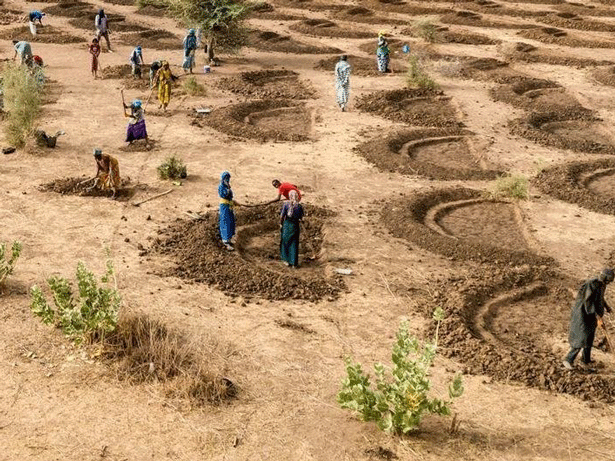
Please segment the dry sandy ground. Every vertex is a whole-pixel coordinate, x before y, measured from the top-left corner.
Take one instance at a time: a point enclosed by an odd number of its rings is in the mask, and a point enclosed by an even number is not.
[[[173,97],[168,114],[162,114],[151,104],[147,116],[148,130],[156,145],[152,151],[122,152],[125,122],[120,109],[120,80],[92,80],[86,45],[33,44],[33,51],[44,57],[57,101],[45,106],[40,123],[46,131],[66,130],[55,150],[16,153],[0,157],[0,240],[20,239],[25,246],[16,271],[0,298],[0,460],[333,460],[379,459],[391,451],[400,459],[460,459],[497,460],[615,459],[615,412],[613,406],[496,381],[484,376],[465,376],[465,394],[453,406],[461,421],[459,434],[448,435],[449,419],[427,418],[419,434],[401,438],[390,437],[339,408],[334,399],[344,372],[342,357],[350,355],[366,364],[387,360],[400,319],[408,317],[417,333],[425,328],[418,297],[406,296],[389,287],[419,287],[450,274],[468,275],[473,267],[432,254],[391,236],[377,220],[378,201],[437,186],[432,180],[379,171],[352,151],[358,143],[397,124],[353,109],[343,114],[335,106],[332,74],[312,69],[321,56],[256,51],[250,47],[198,80],[209,89],[203,98]],[[236,198],[253,204],[276,196],[269,182],[275,176],[310,188],[304,201],[334,210],[338,213],[327,234],[326,249],[330,267],[352,267],[354,275],[347,278],[348,292],[335,301],[310,302],[253,300],[245,305],[208,286],[156,275],[156,268],[171,263],[158,257],[139,258],[137,244],[149,245],[149,239],[188,210],[205,210],[217,204],[216,186],[222,170],[230,170]],[[166,399],[158,385],[129,385],[118,381],[103,365],[92,360],[30,314],[28,289],[53,274],[72,275],[79,259],[97,271],[104,268],[105,248],[109,248],[116,264],[125,309],[148,313],[206,345],[229,364],[224,372],[241,388],[238,400],[222,406],[190,409],[183,402]],[[260,143],[232,139],[214,130],[190,125],[193,107],[218,107],[243,99],[213,87],[212,81],[243,71],[284,67],[294,70],[316,87],[319,97],[307,103],[317,114],[308,143]],[[487,91],[494,83],[441,76],[433,73],[461,115],[464,125],[483,141],[485,158],[502,169],[534,175],[539,167],[592,156],[539,145],[510,134],[505,124],[524,111],[490,99]],[[539,195],[521,205],[528,225],[545,254],[554,257],[568,275],[580,279],[600,269],[614,243],[615,218]],[[122,175],[150,187],[132,200],[173,187],[173,193],[139,207],[102,198],[67,196],[38,191],[37,186],[55,179],[94,173],[91,151],[96,146],[119,158]],[[608,122],[614,119],[614,91],[593,81],[585,68],[515,63],[512,68],[532,76],[553,79]],[[288,31],[288,21],[253,20],[254,24],[291,35],[311,44],[324,44],[365,56],[357,47],[366,40],[314,38]],[[169,154],[180,154],[188,166],[189,177],[179,188],[157,179],[155,167]],[[352,77],[352,101],[365,92],[403,87],[403,74],[380,77]],[[442,53],[501,58],[499,46],[434,45]],[[131,21],[183,33],[169,21],[134,14],[134,7],[105,4],[106,11],[125,14]],[[445,396],[445,383],[463,364],[439,358],[433,370],[434,393]],[[615,49],[574,49],[522,39],[526,42],[576,56],[615,60]],[[172,51],[143,50],[146,61],[165,56],[180,74],[181,46]],[[131,46],[116,44],[116,53],[101,55],[102,66],[126,64]],[[467,27],[509,43],[521,40],[509,29]],[[50,15],[44,22],[89,39],[89,33],[68,26],[65,18]],[[275,322],[289,317],[315,331],[311,334],[282,328]],[[47,5],[11,0],[4,5],[23,11]],[[10,40],[0,40],[0,58],[12,57]],[[148,97],[146,91],[126,89],[127,99]],[[324,12],[291,11],[311,17],[324,17]],[[609,34],[574,31],[581,35],[604,38]],[[360,26],[376,33],[377,24]]]

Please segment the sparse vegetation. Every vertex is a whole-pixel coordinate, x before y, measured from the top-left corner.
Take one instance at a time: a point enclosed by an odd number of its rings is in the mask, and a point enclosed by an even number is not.
[[[187,94],[194,96],[205,96],[207,92],[205,86],[197,82],[196,78],[193,75],[184,82],[183,87]]]
[[[13,273],[16,262],[20,255],[22,248],[22,244],[18,241],[14,241],[11,247],[10,254],[7,250],[7,244],[4,242],[0,243],[0,285],[2,285],[8,277]]]
[[[488,197],[496,199],[509,198],[521,200],[526,200],[529,196],[529,183],[528,178],[520,174],[507,174],[499,177],[495,180],[491,182],[487,192]]]
[[[7,142],[13,146],[19,148],[24,146],[28,137],[34,131],[36,118],[40,112],[42,87],[44,78],[40,79],[40,74],[33,75],[27,67],[9,64],[5,66],[1,74],[3,89],[4,111],[8,113],[5,119],[4,130]],[[42,72],[41,68],[36,72]]]
[[[435,43],[438,38],[438,28],[434,22],[433,18],[423,18],[415,21],[411,28],[414,34],[419,37],[430,43]]]
[[[438,86],[436,82],[426,73],[420,60],[415,56],[410,56],[406,76],[406,82],[408,87],[413,87],[429,89],[436,89]]]
[[[364,421],[374,421],[381,430],[397,434],[405,434],[419,427],[422,417],[425,413],[449,415],[452,400],[462,395],[464,389],[460,375],[456,375],[449,387],[449,401],[434,398],[430,399],[427,394],[431,386],[428,375],[429,369],[436,355],[439,325],[445,315],[439,307],[434,313],[433,317],[436,322],[436,330],[433,342],[420,343],[418,339],[409,333],[407,321],[402,322],[397,333],[397,340],[393,347],[392,354],[393,367],[388,378],[386,366],[378,362],[373,366],[376,379],[375,387],[370,381],[369,376],[364,373],[360,364],[346,360],[347,377],[342,381],[342,388],[338,394],[337,400],[341,407],[357,412]]]
[[[157,169],[159,177],[162,179],[183,179],[187,177],[187,168],[183,161],[179,158],[174,155],[172,155],[165,160]]]

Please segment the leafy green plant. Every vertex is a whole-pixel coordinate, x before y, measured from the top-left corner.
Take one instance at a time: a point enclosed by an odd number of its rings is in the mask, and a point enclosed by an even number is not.
[[[529,199],[529,182],[528,178],[520,174],[506,174],[499,177],[495,180],[491,182],[487,192],[487,196],[494,199],[509,198],[523,200]]]
[[[408,69],[406,75],[406,82],[409,87],[415,87],[429,89],[434,89],[438,87],[437,83],[425,72],[423,66],[416,55],[409,58],[409,62]]]
[[[0,245],[0,285],[13,273],[16,262],[20,255],[22,248],[22,244],[18,241],[14,241],[11,247],[10,254],[7,251],[7,244],[3,242]]]
[[[115,286],[111,286],[111,280],[115,281],[115,274],[112,262],[108,260],[105,274],[98,281],[92,272],[88,270],[82,262],[78,263],[76,272],[77,290],[75,291],[72,284],[65,278],[53,276],[46,281],[52,294],[53,306],[49,305],[43,291],[37,286],[31,287],[31,309],[34,315],[40,318],[46,324],[54,324],[62,329],[63,333],[77,343],[87,343],[97,340],[101,340],[116,329],[118,320],[118,314],[121,302],[121,297]],[[100,287],[98,283],[106,285]]]
[[[411,28],[413,33],[417,36],[421,38],[430,43],[435,43],[438,38],[438,28],[434,22],[432,18],[426,18],[415,21]]]
[[[194,96],[205,96],[207,92],[205,86],[197,82],[196,77],[190,77],[184,82],[183,87],[187,94]]]
[[[341,407],[357,412],[363,421],[374,421],[381,430],[397,434],[405,434],[418,428],[424,413],[449,415],[452,400],[462,395],[464,391],[461,376],[457,374],[448,387],[449,401],[427,397],[431,386],[428,371],[436,355],[439,326],[444,316],[443,309],[439,308],[434,311],[434,319],[437,323],[433,342],[420,343],[417,338],[409,334],[407,321],[402,322],[397,333],[397,340],[393,346],[392,353],[393,368],[389,371],[381,362],[374,365],[375,385],[371,383],[370,378],[362,369],[361,365],[346,358],[346,370],[347,376],[342,382],[342,387],[337,396],[337,400]]]
[[[27,67],[9,64],[4,67],[1,76],[3,83],[2,93],[3,91],[4,109],[8,114],[5,119],[4,130],[7,142],[15,147],[23,147],[28,137],[34,130],[36,118],[40,111],[42,87],[42,80],[39,75],[33,75]],[[42,72],[41,68],[36,72]]]
[[[182,161],[182,160],[174,155],[172,155],[165,160],[162,164],[158,166],[157,170],[160,178],[163,179],[183,179],[187,177],[187,169],[186,165]]]

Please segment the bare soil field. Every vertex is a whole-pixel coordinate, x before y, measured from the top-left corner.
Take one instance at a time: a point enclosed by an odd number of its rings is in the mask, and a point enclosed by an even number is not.
[[[55,148],[40,148],[30,139],[24,148],[0,154],[0,242],[21,241],[24,247],[14,272],[0,288],[0,460],[310,460],[371,461],[385,459],[435,461],[610,460],[615,452],[615,360],[602,331],[597,331],[591,368],[564,369],[570,309],[580,283],[614,261],[615,230],[614,45],[614,0],[580,4],[561,0],[445,0],[433,3],[411,0],[267,0],[248,16],[249,44],[235,54],[217,52],[220,65],[209,67],[201,44],[192,76],[182,70],[184,28],[156,6],[137,7],[132,0],[0,1],[0,71],[13,57],[12,39],[31,41],[33,53],[44,58],[46,83],[36,127],[49,133],[64,130]],[[372,363],[390,365],[391,347],[402,319],[421,340],[438,335],[438,355],[429,374],[433,395],[446,400],[450,378],[461,372],[465,389],[447,417],[425,416],[418,431],[392,437],[337,404],[346,356],[360,362],[373,379]],[[74,345],[54,325],[45,325],[31,313],[31,287],[37,285],[48,295],[46,280],[53,276],[72,278],[79,261],[100,275],[110,258],[116,268],[113,284],[121,294],[120,330],[103,345]],[[300,237],[298,269],[285,266],[280,258],[280,211],[273,178],[298,185],[305,211]],[[143,46],[145,78],[152,60],[167,59],[176,77],[167,111],[159,107],[147,78],[132,80],[128,58],[135,45]],[[234,252],[221,245],[218,224],[218,186],[223,170],[231,173],[237,229]],[[91,151],[96,147],[118,158],[123,184],[115,201],[108,191],[89,190],[96,167]],[[108,14],[113,52],[101,55],[98,79],[92,76],[87,46],[94,32],[94,15],[102,6]],[[124,143],[127,122],[122,103],[143,99],[149,142]],[[334,68],[342,53],[351,65],[349,105],[343,113],[336,103]],[[435,83],[434,90],[407,86],[409,54]],[[161,180],[156,169],[173,154],[186,163],[186,178]],[[379,30],[387,32],[392,73],[379,74],[375,55]],[[526,201],[501,189],[509,173],[528,178]],[[31,36],[25,17],[35,7],[47,13],[36,37]],[[432,44],[416,29],[422,24],[438,30]],[[8,146],[5,115],[0,118],[0,150]],[[445,309],[445,320],[437,327],[431,316],[436,306]],[[194,97],[185,84],[190,75],[201,87]],[[615,337],[612,315],[605,317],[611,337]],[[615,299],[610,285],[605,298],[613,306]]]

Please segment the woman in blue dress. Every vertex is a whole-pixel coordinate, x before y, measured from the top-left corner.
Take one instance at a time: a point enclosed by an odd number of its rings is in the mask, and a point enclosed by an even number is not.
[[[299,197],[296,191],[292,190],[289,193],[289,200],[285,202],[282,208],[280,216],[281,231],[280,252],[281,259],[290,267],[298,267],[299,255],[300,223],[304,215],[303,208],[299,201]]]
[[[233,200],[233,193],[230,184],[231,175],[228,171],[224,171],[221,175],[221,180],[217,190],[220,198],[219,213],[219,229],[222,242],[228,251],[233,251],[234,247],[231,240],[235,233],[235,219],[233,207],[240,204]]]

